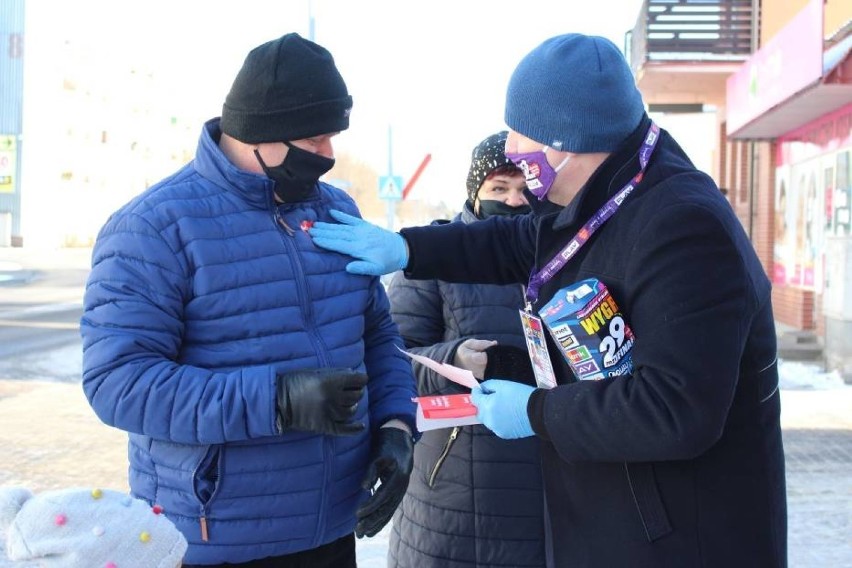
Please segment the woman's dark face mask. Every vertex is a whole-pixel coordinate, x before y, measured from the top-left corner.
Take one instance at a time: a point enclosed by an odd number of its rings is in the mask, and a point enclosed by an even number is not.
[[[479,216],[482,220],[492,216],[511,216],[527,214],[531,211],[530,205],[510,206],[501,201],[491,199],[479,200]]]
[[[526,190],[524,195],[528,194],[528,201],[530,204],[534,215],[539,216],[543,216],[560,212],[564,207],[551,202],[549,199],[539,200]]]
[[[299,202],[309,199],[315,195],[317,180],[334,166],[335,160],[327,157],[304,150],[293,145],[289,142],[283,142],[290,149],[281,164],[270,167],[265,164],[256,148],[253,152],[266,175],[275,182],[274,190],[279,199],[286,203]]]

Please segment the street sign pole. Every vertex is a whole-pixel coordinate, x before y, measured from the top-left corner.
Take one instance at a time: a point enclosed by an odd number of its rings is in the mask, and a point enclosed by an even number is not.
[[[379,176],[378,181],[378,197],[387,201],[386,206],[387,216],[386,225],[388,230],[393,230],[397,204],[400,201],[404,198],[403,191],[403,181],[402,177],[393,174],[392,145],[392,130],[389,124],[388,131],[388,175]]]
[[[395,203],[396,200],[392,198],[387,198],[387,229],[393,231],[396,204]],[[390,124],[388,126],[388,175],[390,180],[393,180],[392,151],[392,128]]]

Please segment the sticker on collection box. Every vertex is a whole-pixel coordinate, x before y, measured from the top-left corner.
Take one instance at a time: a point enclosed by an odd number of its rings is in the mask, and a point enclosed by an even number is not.
[[[633,333],[605,284],[596,279],[587,279],[560,290],[539,312],[549,332],[578,379],[583,380],[594,380],[633,374],[632,349],[635,341]]]

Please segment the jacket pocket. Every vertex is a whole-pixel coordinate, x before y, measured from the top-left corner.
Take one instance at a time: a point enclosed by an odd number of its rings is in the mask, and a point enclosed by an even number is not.
[[[455,426],[451,431],[446,442],[433,467],[428,478],[427,483],[430,488],[433,487],[440,469],[450,452],[452,446],[457,438],[460,428],[461,427]]]
[[[212,500],[219,483],[221,446],[210,446],[204,457],[196,468],[193,475],[193,485],[194,491],[202,506],[206,506]]]
[[[651,463],[625,463],[624,466],[631,492],[641,520],[648,541],[652,542],[672,532],[672,528],[656,482],[653,466]]]

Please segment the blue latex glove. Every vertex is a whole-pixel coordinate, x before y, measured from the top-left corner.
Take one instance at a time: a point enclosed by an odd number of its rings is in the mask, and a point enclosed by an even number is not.
[[[308,231],[316,246],[352,256],[358,260],[349,263],[346,268],[348,273],[378,276],[403,269],[408,263],[408,251],[404,238],[399,234],[379,227],[361,219],[336,210],[331,210],[330,215],[341,224],[316,222]]]
[[[478,410],[477,417],[482,423],[499,437],[505,439],[515,439],[533,436],[534,432],[527,414],[527,403],[535,387],[508,380],[491,379],[481,383],[481,390],[473,389],[471,393],[471,400]]]

